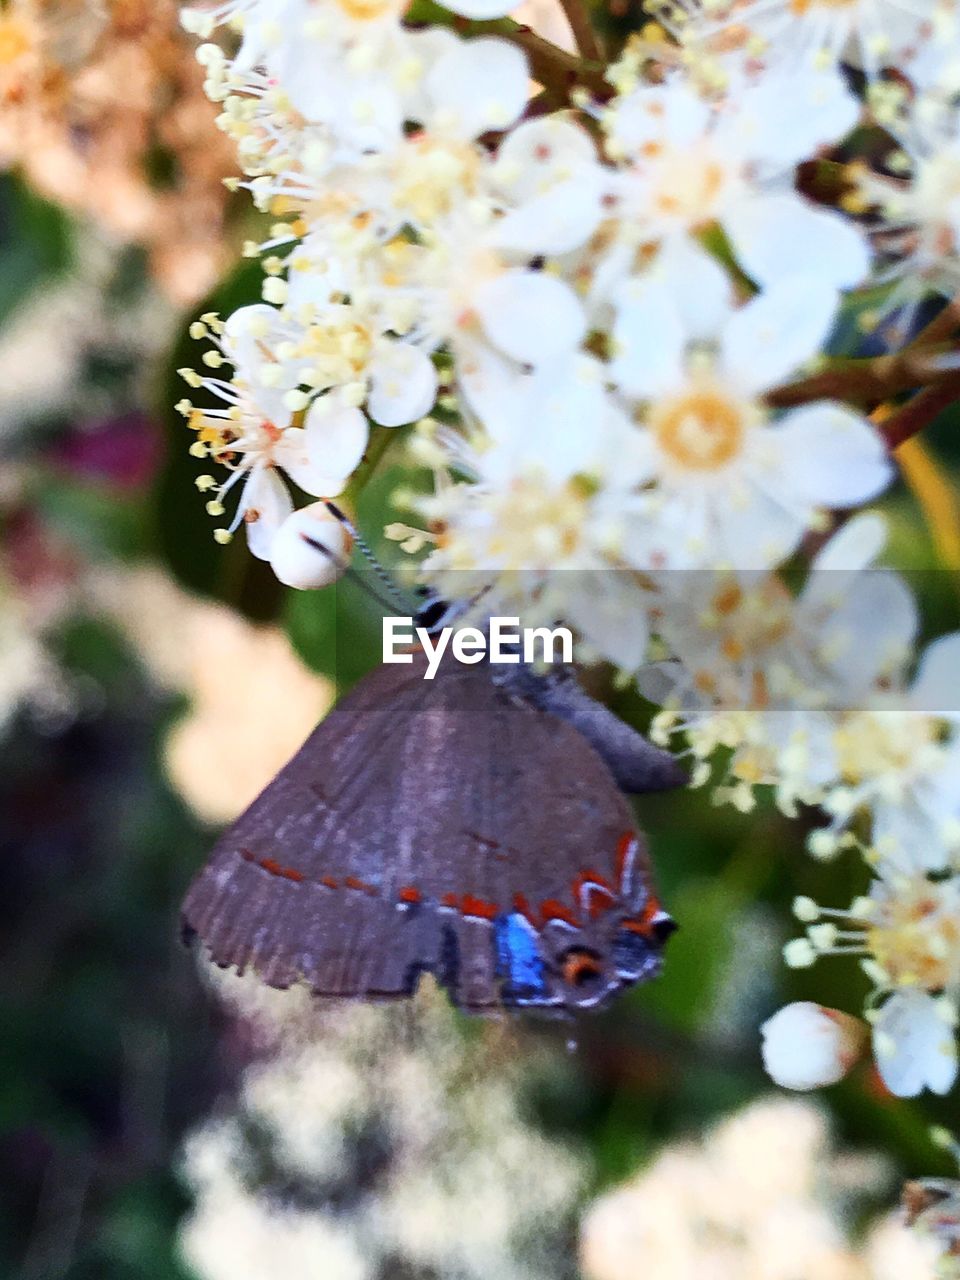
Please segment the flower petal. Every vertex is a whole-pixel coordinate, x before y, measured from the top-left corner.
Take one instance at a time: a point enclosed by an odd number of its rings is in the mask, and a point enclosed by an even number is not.
[[[902,1097],[915,1097],[927,1088],[941,1095],[948,1092],[957,1075],[957,1053],[952,1030],[940,1016],[935,1000],[923,991],[905,990],[894,994],[879,1010],[874,1026],[874,1044],[877,1067],[884,1082],[891,1092]]]
[[[868,273],[870,260],[867,243],[858,228],[834,212],[818,208],[792,192],[764,196],[751,192],[749,196],[737,202],[724,214],[723,222],[739,262],[750,277],[763,287],[787,275],[799,275],[838,288],[851,288],[860,283]]]
[[[585,320],[582,307],[573,290],[563,282],[545,273],[513,268],[483,283],[474,296],[473,305],[491,341],[505,354],[522,363],[536,364],[564,351],[573,351],[585,332]]]
[[[723,331],[721,339],[721,357],[724,370],[744,393],[751,394],[764,391],[780,383],[818,352],[831,328],[838,300],[835,290],[815,280],[793,277],[778,282],[732,314]]]
[[[674,301],[687,332],[692,338],[703,339],[712,337],[730,313],[734,295],[730,276],[717,260],[688,235],[672,236],[663,244],[650,270],[651,279],[668,283]]]
[[[927,646],[921,658],[916,678],[910,692],[910,704],[912,708],[947,717],[960,716],[960,631],[939,638]]]
[[[552,115],[520,123],[505,136],[498,150],[493,175],[500,189],[514,200],[525,201],[577,176],[596,162],[597,154],[595,144],[586,130],[566,117]]]
[[[464,139],[476,138],[489,130],[507,129],[524,110],[529,94],[529,71],[526,57],[519,49],[503,40],[491,37],[459,42],[457,47],[442,55],[427,73],[426,89],[442,121],[433,121],[434,126]]]
[[[314,481],[314,488],[305,488],[307,492],[327,498],[343,492],[343,487],[359,465],[370,436],[370,424],[358,408],[345,408],[332,401],[326,407],[325,397],[311,404],[303,432],[306,436],[310,480]]]
[[[618,303],[612,333],[615,354],[610,366],[610,375],[626,394],[642,399],[652,399],[680,386],[683,380],[683,360],[687,336],[676,305],[670,291],[665,284],[650,283],[645,277],[635,277],[618,291]]]
[[[752,157],[783,169],[811,156],[820,146],[842,139],[856,123],[860,113],[860,105],[837,70],[804,67],[795,69],[782,68],[777,75],[767,76],[737,91],[737,109],[729,122],[736,131],[736,143]]]
[[[604,179],[600,170],[591,168],[576,177],[557,184],[548,190],[532,197],[520,207],[509,212],[496,223],[488,239],[491,244],[507,250],[532,256],[564,254],[578,248],[587,241],[601,221],[603,210]]]
[[[815,506],[846,507],[866,502],[886,488],[893,475],[893,469],[881,438],[869,421],[846,407],[829,402],[821,402],[799,408],[788,413],[776,430],[782,453],[782,464],[791,491]]]
[[[814,572],[844,571],[849,572],[865,569],[875,561],[886,544],[888,533],[888,524],[884,517],[873,512],[859,514],[850,519],[838,532],[834,533],[813,559],[811,567]]]
[[[252,554],[263,560],[269,560],[273,541],[278,529],[294,508],[289,492],[273,468],[263,465],[253,470],[245,485],[241,504],[248,542]]]
[[[427,414],[434,404],[437,392],[437,376],[435,366],[428,356],[418,348],[401,342],[385,342],[369,365],[370,387],[367,404],[368,411],[373,420],[381,425],[391,427],[415,421]]]

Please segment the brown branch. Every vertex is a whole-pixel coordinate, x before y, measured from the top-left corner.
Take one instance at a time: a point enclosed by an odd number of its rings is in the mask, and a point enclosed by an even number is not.
[[[592,25],[587,0],[560,0],[561,7],[569,23],[578,49],[583,58],[595,62],[603,62],[605,57],[599,38]]]
[[[952,380],[933,386],[929,386],[915,395],[878,426],[891,451],[895,450],[906,441],[926,428],[943,412],[954,404],[960,403],[960,376],[954,370]]]
[[[775,389],[768,394],[767,401],[772,407],[785,408],[822,399],[841,399],[875,406],[892,397],[914,389],[953,381],[957,375],[957,368],[938,369],[935,362],[935,356],[957,348],[929,347],[917,351],[912,345],[897,353],[868,359],[843,361],[814,375]]]
[[[528,57],[532,76],[551,97],[557,106],[568,106],[571,90],[579,86],[586,88],[595,96],[604,100],[610,97],[613,89],[604,76],[606,65],[602,58],[588,60],[561,49],[539,35],[529,27],[506,18],[488,21],[459,21],[455,29],[469,35],[495,35],[521,48]]]
[[[951,341],[960,325],[960,295],[951,300],[925,328],[901,351],[873,358],[844,360],[812,376],[773,390],[767,397],[767,402],[775,408],[785,408],[825,398],[851,400],[865,404],[877,405],[890,398],[914,389],[951,382],[957,375],[957,368],[937,368],[936,358],[940,355],[959,352],[956,341]]]

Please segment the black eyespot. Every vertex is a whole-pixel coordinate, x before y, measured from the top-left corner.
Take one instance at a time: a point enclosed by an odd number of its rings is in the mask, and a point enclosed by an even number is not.
[[[651,928],[651,932],[657,943],[662,944],[679,929],[679,925],[669,915],[664,915],[662,918],[652,923]]]

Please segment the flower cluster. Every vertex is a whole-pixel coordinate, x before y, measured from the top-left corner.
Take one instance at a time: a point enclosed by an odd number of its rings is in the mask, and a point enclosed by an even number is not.
[[[193,1273],[205,1280],[268,1280],[279,1272],[295,1280],[322,1275],[333,1280],[374,1280],[403,1273],[530,1280],[564,1275],[573,1206],[585,1174],[576,1151],[536,1132],[522,1116],[519,1091],[523,1080],[515,1056],[495,1037],[465,1045],[443,996],[421,987],[412,1009],[323,1009],[306,989],[277,994],[247,980],[218,974],[216,981],[226,998],[271,1039],[274,1051],[245,1072],[238,1110],[209,1120],[188,1138],[184,1170],[197,1204],[182,1228],[181,1249]]]
[[[928,1178],[907,1182],[903,1188],[902,1203],[905,1219],[936,1257],[936,1274],[939,1280],[955,1280],[960,1274],[960,1181],[956,1178]],[[960,1146],[949,1131],[935,1128],[931,1135],[936,1143],[950,1151],[955,1160],[960,1164]]]
[[[935,640],[917,657],[918,608],[905,578],[879,565],[887,534],[880,514],[854,511],[882,495],[895,475],[890,453],[960,392],[952,293],[960,283],[960,12],[953,0],[819,2],[662,0],[657,21],[629,40],[601,74],[590,23],[573,23],[582,57],[553,47],[507,17],[503,0],[462,0],[424,23],[399,0],[229,0],[185,12],[223,129],[236,143],[245,186],[271,226],[247,253],[263,258],[263,301],[194,322],[203,367],[182,370],[191,395],[178,406],[196,436],[190,452],[226,469],[197,479],[224,543],[244,524],[251,549],[293,587],[322,587],[344,570],[350,538],[325,500],[344,493],[347,507],[373,459],[400,440],[411,476],[410,521],[387,527],[419,579],[444,596],[482,595],[484,609],[568,622],[580,636],[582,658],[611,661],[660,707],[659,740],[681,739],[694,762],[693,781],[747,811],[758,785],[772,788],[784,813],[816,804],[826,820],[809,838],[815,857],[859,848],[873,878],[849,908],[796,903],[807,934],[787,947],[788,963],[803,967],[822,954],[857,954],[874,986],[866,1006],[880,1073],[893,1092],[946,1091],[956,1074],[955,1026],[960,1008],[960,708],[956,696],[960,633]],[[828,1037],[789,1077],[810,1085],[837,1078],[852,1057],[847,1036]],[[768,1027],[767,1060],[779,1063],[821,1023],[813,1007]]]
[[[179,305],[192,304],[209,289],[224,265],[223,229],[229,195],[222,182],[231,172],[230,146],[213,132],[214,113],[202,90],[203,75],[189,57],[185,36],[177,24],[177,0],[125,0],[121,3],[64,3],[60,0],[11,0],[0,9],[0,169],[19,168],[33,188],[63,207],[83,213],[119,241],[140,244],[147,252],[150,272],[162,290]]]
[[[709,1276],[714,1280],[781,1280],[797,1275],[813,1280],[927,1280],[932,1276],[930,1248],[891,1216],[873,1221],[860,1248],[852,1246],[847,1229],[853,1193],[878,1190],[884,1181],[882,1163],[868,1156],[839,1157],[833,1153],[824,1115],[810,1103],[783,1099],[762,1099],[718,1124],[700,1141],[670,1144],[645,1171],[597,1199],[585,1215],[581,1232],[581,1261],[586,1280],[636,1280],[651,1273],[661,1280],[683,1280],[690,1275]]]

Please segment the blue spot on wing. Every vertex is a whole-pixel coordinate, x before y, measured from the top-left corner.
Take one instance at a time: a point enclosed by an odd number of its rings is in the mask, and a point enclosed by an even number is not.
[[[497,973],[502,982],[501,991],[504,1001],[521,1003],[534,1002],[547,992],[543,961],[540,953],[538,936],[532,925],[522,914],[515,912],[497,917],[495,924],[495,938]]]

